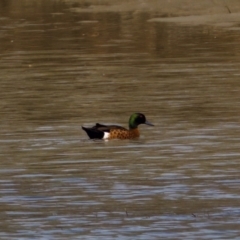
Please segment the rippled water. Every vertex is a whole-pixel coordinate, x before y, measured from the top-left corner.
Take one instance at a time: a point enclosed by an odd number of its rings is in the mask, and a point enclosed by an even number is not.
[[[1,158],[0,181],[1,223],[0,239],[194,239],[238,239],[240,233],[238,221],[240,216],[239,164],[240,156],[239,144],[240,134],[239,120],[240,100],[239,88],[240,62],[239,32],[211,26],[180,26],[175,24],[147,22],[154,16],[146,12],[78,12],[72,5],[51,1],[35,5],[27,1],[21,1],[17,5],[2,3],[0,35],[0,53],[1,87],[0,154]],[[121,124],[125,127],[132,112],[143,112],[156,127],[140,126],[141,136],[140,140],[112,141],[91,141],[81,129],[81,125],[90,126],[96,122]]]

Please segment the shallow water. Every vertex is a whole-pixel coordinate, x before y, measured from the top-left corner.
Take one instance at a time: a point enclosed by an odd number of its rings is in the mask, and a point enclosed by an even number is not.
[[[40,5],[21,0],[17,5],[1,1],[0,53],[1,87],[0,154],[1,158],[0,183],[1,220],[0,239],[181,239],[237,239],[240,234],[238,221],[240,214],[239,166],[240,154],[239,146],[240,132],[239,122],[240,98],[239,90],[240,60],[239,32],[212,26],[180,26],[175,24],[147,22],[154,16],[147,12],[78,12],[72,5],[55,1],[42,1]],[[112,141],[90,141],[81,129],[81,125],[90,126],[96,122],[126,125],[129,117],[132,112],[143,112],[156,127],[140,125],[141,136],[140,140]]]

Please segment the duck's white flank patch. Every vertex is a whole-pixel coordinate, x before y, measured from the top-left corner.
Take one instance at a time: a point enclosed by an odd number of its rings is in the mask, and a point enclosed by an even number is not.
[[[104,132],[103,140],[104,139],[108,139],[110,134],[109,132]]]

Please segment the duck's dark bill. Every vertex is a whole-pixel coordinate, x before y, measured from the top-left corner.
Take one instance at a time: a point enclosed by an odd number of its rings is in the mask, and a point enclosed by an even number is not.
[[[148,121],[145,121],[145,124],[151,126],[155,126],[153,124]]]

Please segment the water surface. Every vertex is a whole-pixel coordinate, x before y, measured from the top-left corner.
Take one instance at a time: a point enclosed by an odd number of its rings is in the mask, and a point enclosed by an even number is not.
[[[240,131],[239,124],[240,100],[239,89],[240,63],[239,31],[225,28],[204,25],[196,26],[182,26],[172,23],[148,22],[154,14],[146,12],[75,11],[75,5],[57,1],[42,1],[38,4],[20,0],[15,6],[10,2],[1,1],[0,54],[0,99],[1,118],[0,122],[1,162],[0,178],[1,226],[1,239],[178,239],[237,239],[240,233],[238,223],[240,214],[239,167],[240,152],[239,147]],[[89,126],[95,123],[115,123],[127,126],[128,117],[134,112],[143,112],[156,127],[140,126],[141,138],[137,140],[115,141],[90,141],[81,129],[81,125]],[[81,8],[86,5],[76,5]]]

